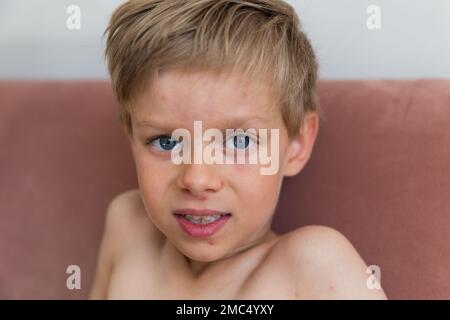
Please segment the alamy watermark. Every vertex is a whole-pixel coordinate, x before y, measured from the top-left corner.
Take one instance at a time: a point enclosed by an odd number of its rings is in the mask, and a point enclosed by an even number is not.
[[[251,128],[244,131],[243,129],[225,129],[225,140],[221,129],[210,128],[203,132],[202,121],[194,121],[194,138],[192,138],[190,132],[184,128],[179,128],[173,131],[171,134],[169,143],[178,143],[174,148],[170,149],[172,162],[177,165],[184,164],[192,164],[192,158],[194,164],[258,164],[262,165],[259,172],[263,175],[273,175],[277,173],[279,168],[279,152],[280,144],[279,129],[257,129]],[[227,146],[231,140],[231,147]],[[193,148],[193,158],[192,155],[192,146]],[[208,144],[204,147],[205,142]]]
[[[66,28],[69,30],[80,30],[81,28],[81,10],[79,6],[77,5],[72,5],[74,4],[70,5],[66,8],[66,13],[70,15],[69,16],[66,21]]]
[[[375,5],[371,5],[367,7],[366,12],[369,16],[368,16],[366,21],[366,25],[369,30],[380,30],[381,28],[381,9],[379,6]]]
[[[366,281],[367,288],[370,290],[380,290],[381,288],[381,270],[379,266],[377,265],[371,265],[367,267],[366,272],[369,275]]]
[[[80,290],[81,288],[81,270],[79,266],[77,265],[71,265],[67,267],[66,272],[66,273],[70,275],[66,280],[66,286],[69,290],[73,290],[75,289]]]

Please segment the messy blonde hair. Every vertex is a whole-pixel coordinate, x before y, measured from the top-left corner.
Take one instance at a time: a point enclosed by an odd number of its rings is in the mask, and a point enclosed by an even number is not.
[[[170,68],[177,68],[187,71],[207,70],[219,74],[224,71],[237,70],[250,79],[268,79],[280,105],[282,116],[290,137],[295,136],[301,130],[305,113],[311,111],[320,112],[315,90],[315,85],[318,73],[318,64],[312,47],[306,35],[302,32],[299,19],[292,7],[282,0],[130,0],[115,10],[104,34],[108,33],[105,55],[107,59],[113,90],[119,103],[119,121],[127,127],[128,133],[132,132],[131,114],[134,101],[142,88],[157,77],[159,71]]]

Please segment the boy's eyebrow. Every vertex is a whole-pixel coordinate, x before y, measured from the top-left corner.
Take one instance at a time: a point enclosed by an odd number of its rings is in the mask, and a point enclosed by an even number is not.
[[[244,125],[248,125],[249,123],[262,122],[266,121],[266,119],[258,116],[251,116],[249,117],[235,117],[226,119],[220,127],[223,128],[238,128]],[[176,129],[177,128],[182,128],[186,127],[185,123],[179,126],[174,126],[173,124],[162,122],[155,121],[151,119],[147,119],[149,120],[144,120],[136,122],[137,127],[151,127],[157,129],[166,130],[172,128]]]

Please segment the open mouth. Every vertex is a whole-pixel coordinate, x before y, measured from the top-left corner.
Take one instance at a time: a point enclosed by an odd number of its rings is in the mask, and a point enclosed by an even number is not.
[[[211,214],[207,214],[213,211],[198,211],[186,210],[181,212],[179,211],[174,213],[179,225],[184,232],[193,237],[202,238],[211,236],[220,230],[232,216],[231,213],[221,212],[216,211]],[[188,212],[190,213],[183,213]]]
[[[224,214],[204,215],[200,215],[180,214],[174,214],[179,217],[187,220],[194,224],[199,224],[204,225],[212,223],[220,219],[220,218],[232,216],[231,215],[230,213],[226,213]]]

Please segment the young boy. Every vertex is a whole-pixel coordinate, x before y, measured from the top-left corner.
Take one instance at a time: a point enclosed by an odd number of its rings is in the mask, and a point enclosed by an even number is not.
[[[106,52],[113,88],[120,105],[119,115],[129,140],[136,165],[139,188],[119,195],[109,205],[91,299],[340,299],[384,299],[383,289],[370,289],[367,283],[366,265],[347,239],[337,231],[323,226],[306,226],[282,235],[271,231],[271,223],[284,176],[297,175],[305,166],[311,154],[318,130],[320,112],[315,92],[318,65],[311,46],[292,7],[280,0],[133,0],[125,3],[114,12],[109,26]],[[244,159],[260,147],[268,146],[278,165],[274,174],[261,174],[262,163],[207,163],[200,161],[177,163],[173,162],[173,153],[183,143],[189,147],[182,152],[190,156],[189,138],[174,139],[173,131],[181,128],[191,134],[196,121],[201,123],[203,129],[216,129],[224,133],[229,129],[241,129],[247,131],[226,137],[221,145],[227,159],[231,151]],[[277,139],[268,141],[263,138],[260,129],[270,130]],[[198,137],[194,137],[193,147],[198,147]]]

